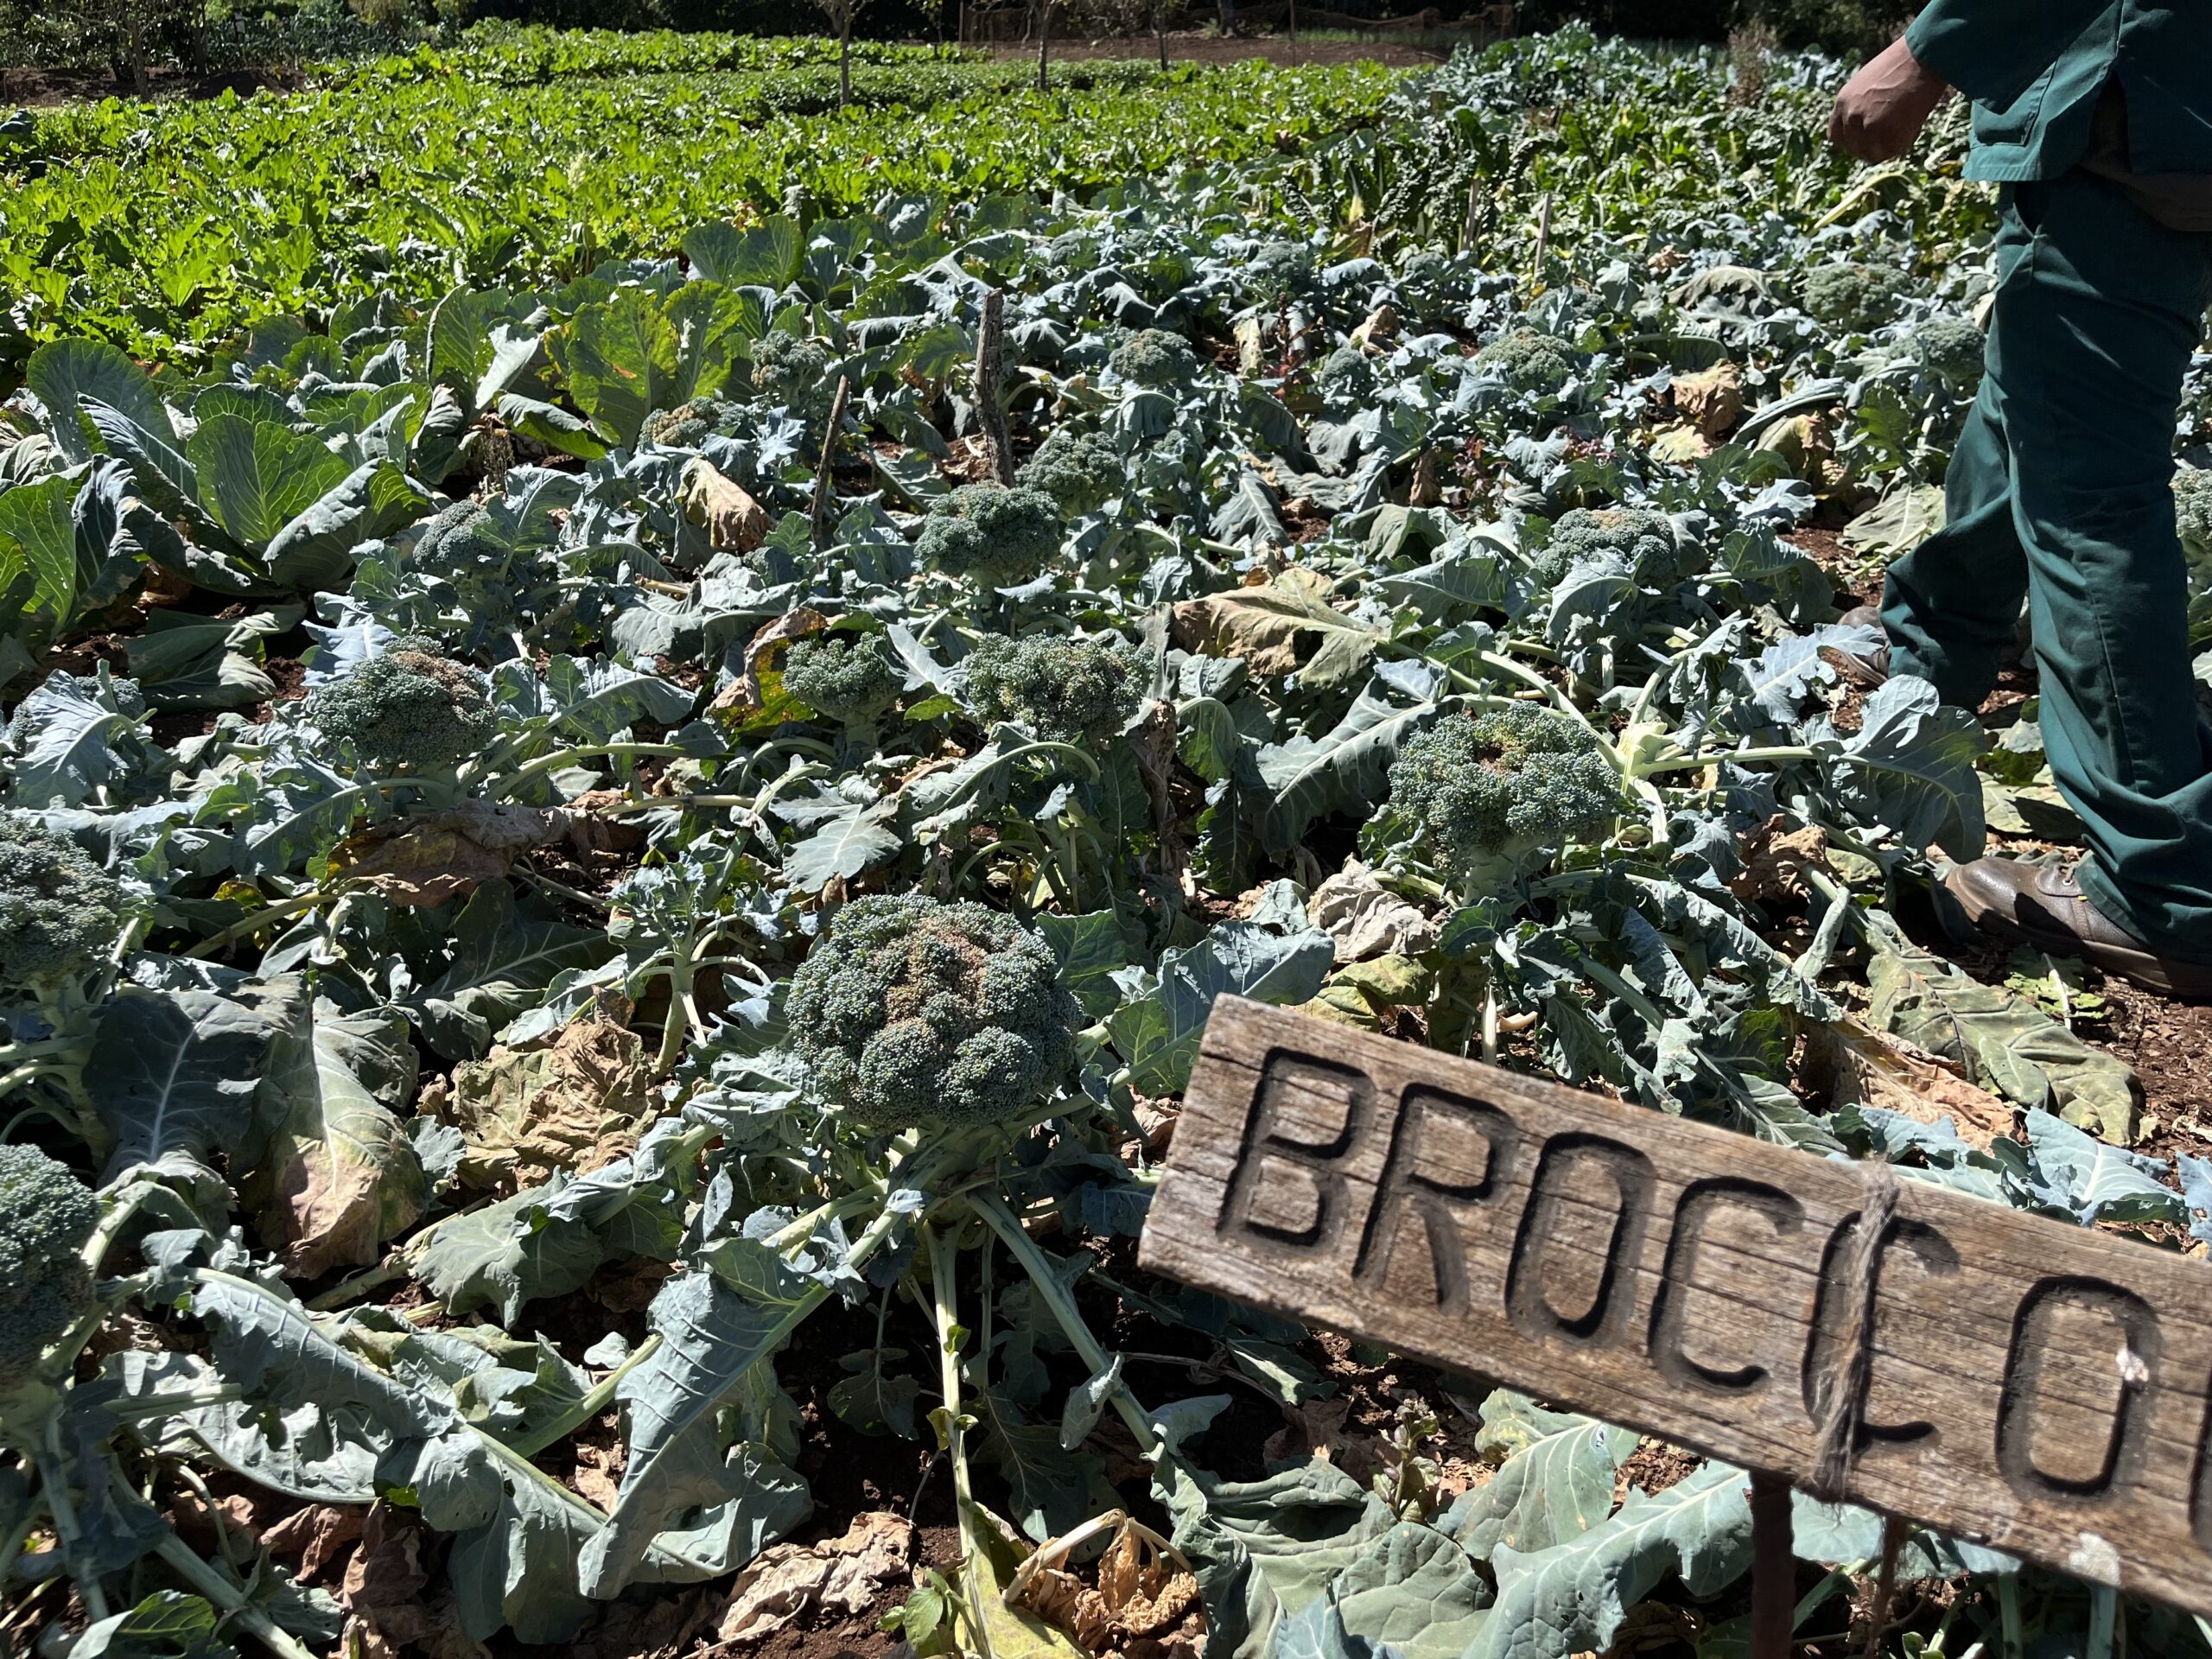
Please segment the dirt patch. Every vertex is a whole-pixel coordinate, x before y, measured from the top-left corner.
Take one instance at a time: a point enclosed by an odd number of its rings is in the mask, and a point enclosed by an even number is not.
[[[41,108],[134,96],[130,87],[104,69],[0,68],[0,108]],[[228,91],[244,98],[259,91],[294,92],[306,84],[307,76],[298,66],[276,65],[212,71],[162,67],[149,71],[147,97],[153,99],[202,99],[216,98]]]
[[[1303,40],[1294,41],[1280,36],[1226,37],[1195,31],[1171,31],[1166,39],[1169,62],[1228,63],[1261,58],[1282,66],[1313,66],[1375,62],[1398,67],[1431,66],[1446,60],[1451,54],[1448,46],[1433,49],[1386,41]],[[1049,56],[1060,60],[1156,59],[1158,48],[1152,36],[1053,40]],[[1034,60],[1037,47],[1032,43],[1004,43],[985,48],[998,59]]]

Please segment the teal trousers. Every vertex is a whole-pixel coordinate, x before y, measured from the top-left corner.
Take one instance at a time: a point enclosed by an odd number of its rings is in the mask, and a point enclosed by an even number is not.
[[[1948,526],[1890,569],[1882,614],[1891,640],[1891,670],[1930,679],[1949,702],[1977,708],[1992,690],[2026,600],[2040,678],[2041,726],[2056,784],[2087,827],[2083,891],[2107,917],[2172,957],[2212,962],[2212,732],[2197,711],[2187,634],[2185,564],[2172,503],[2173,441],[2183,379],[2212,305],[2212,238],[2166,229],[2107,183],[2081,173],[2005,188],[1986,376],[1947,477]]]

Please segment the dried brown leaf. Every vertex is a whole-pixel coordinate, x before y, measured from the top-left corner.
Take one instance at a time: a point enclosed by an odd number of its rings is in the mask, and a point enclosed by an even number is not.
[[[719,1642],[742,1645],[755,1643],[817,1609],[853,1616],[874,1605],[881,1586],[906,1576],[912,1543],[912,1528],[903,1517],[883,1511],[859,1515],[842,1537],[809,1546],[785,1544],[772,1548],[739,1573],[716,1624]]]
[[[459,1172],[464,1185],[481,1189],[513,1180],[527,1186],[556,1171],[582,1172],[597,1168],[634,1150],[637,1128],[651,1109],[650,1074],[639,1038],[611,1019],[586,1017],[564,1026],[549,1046],[518,1049],[496,1046],[486,1058],[456,1066],[448,1086],[425,1091],[421,1108],[459,1127],[467,1143]]]
[[[1808,1085],[1830,1093],[1834,1106],[1870,1106],[1896,1112],[1931,1126],[1949,1118],[1964,1141],[1984,1151],[1998,1138],[2014,1136],[2018,1115],[2014,1106],[1967,1080],[1956,1066],[1906,1039],[1872,1029],[1855,1020],[1848,1020],[1814,1027],[1807,1038],[1803,1071]]]
[[[759,547],[770,529],[767,513],[756,499],[702,458],[686,463],[679,493],[680,505],[688,521],[706,530],[710,547],[745,552]]]

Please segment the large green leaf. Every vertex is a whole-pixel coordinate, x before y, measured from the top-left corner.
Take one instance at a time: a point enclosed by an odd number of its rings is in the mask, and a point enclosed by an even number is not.
[[[104,341],[86,337],[50,341],[32,353],[25,371],[25,383],[51,415],[50,436],[70,461],[81,463],[93,454],[92,432],[82,416],[81,401],[89,396],[118,410],[149,432],[160,435],[171,434],[170,423],[149,377],[119,349]]]
[[[1435,704],[1427,702],[1410,703],[1387,696],[1379,685],[1370,685],[1336,726],[1320,738],[1300,737],[1262,749],[1256,757],[1259,776],[1274,796],[1261,820],[1261,837],[1269,849],[1281,854],[1296,845],[1318,818],[1337,812],[1363,818],[1388,795],[1388,771],[1401,746],[1434,715]]]
[[[346,1016],[327,1001],[303,1000],[295,1021],[275,1041],[260,1086],[264,1113],[275,1122],[274,1135],[251,1185],[266,1243],[283,1250],[289,1274],[310,1280],[341,1266],[373,1264],[384,1243],[422,1217],[427,1196],[420,1161],[390,1101],[378,1097],[376,1080],[398,1080],[400,1102],[411,1089],[416,1061],[403,1019],[373,1013]]]
[[[1694,1597],[1710,1597],[1748,1570],[1751,1554],[1747,1478],[1740,1470],[1713,1463],[1656,1497],[1634,1491],[1615,1516],[1576,1538],[1534,1553],[1499,1545],[1491,1560],[1497,1580],[1497,1599],[1465,1659],[1555,1659],[1570,1653],[1607,1650],[1627,1613],[1673,1572]]]
[[[1962,862],[1980,857],[1986,839],[1980,781],[1975,764],[1985,745],[1980,724],[1972,711],[1945,706],[1933,685],[1907,675],[1888,680],[1866,700],[1860,731],[1840,741],[1832,772],[1834,787],[1844,809],[1861,822],[1882,826],[1915,849],[1936,844]]]
[[[284,524],[270,540],[264,555],[271,579],[291,588],[308,589],[337,586],[352,565],[351,550],[361,543],[380,539],[429,512],[431,499],[387,461],[368,462],[342,474],[334,485]]]
[[[74,614],[78,582],[78,563],[73,507],[79,486],[68,477],[58,475],[0,493],[0,596],[5,596],[6,608],[0,610],[0,630],[38,650],[51,641]]]
[[[620,445],[635,443],[646,415],[720,390],[748,341],[759,334],[762,320],[757,301],[711,283],[695,281],[662,299],[643,288],[623,288],[607,301],[584,306],[554,338],[556,354],[566,375],[570,395],[602,434]]]
[[[743,1290],[718,1273],[690,1272],[669,1281],[654,1301],[651,1323],[663,1341],[652,1357],[624,1377],[617,1390],[625,1416],[627,1453],[622,1484],[607,1526],[586,1548],[578,1564],[581,1586],[594,1598],[612,1598],[647,1569],[647,1552],[658,1539],[674,1560],[656,1567],[650,1576],[705,1578],[738,1567],[805,1516],[811,1506],[805,1487],[764,1448],[744,1441],[725,1449],[717,1431],[719,1408],[754,1366],[766,1361],[825,1296],[824,1284],[777,1268],[771,1252],[756,1251]],[[682,1533],[663,1537],[681,1519]]]
[[[99,1036],[83,1077],[100,1133],[107,1180],[130,1166],[180,1153],[202,1165],[247,1140],[254,1121],[254,1096],[273,1044],[284,1033],[287,1005],[297,990],[296,982],[281,982],[252,993],[232,995],[199,990],[133,991],[111,999],[101,1009]]]
[[[1129,1066],[1131,1086],[1153,1096],[1178,1093],[1187,1084],[1208,1019],[1219,995],[1232,995],[1294,1007],[1318,995],[1333,964],[1335,944],[1330,935],[1315,927],[1282,931],[1250,923],[1218,924],[1198,944],[1163,953],[1156,983],[1145,994],[1129,998],[1108,1018],[1108,1038]]]
[[[488,1048],[495,1026],[519,1014],[563,969],[588,968],[607,958],[616,949],[603,931],[578,927],[518,906],[509,883],[496,880],[480,886],[466,902],[454,924],[454,952],[446,970],[412,1003],[430,1046],[447,1058],[476,1058]]]
[[[526,1301],[566,1294],[581,1287],[607,1257],[607,1247],[581,1218],[549,1214],[548,1205],[562,1193],[570,1178],[556,1173],[549,1182],[444,1220],[420,1249],[414,1268],[425,1284],[457,1314],[481,1306],[496,1307],[504,1324],[515,1325]]]
[[[251,551],[265,552],[289,524],[344,481],[351,470],[345,460],[321,443],[276,421],[251,421],[238,413],[221,412],[203,420],[187,442],[186,454],[196,474],[203,506],[230,536]]]
[[[1407,1659],[1456,1659],[1477,1636],[1492,1591],[1466,1549],[1437,1529],[1408,1520],[1376,1539],[1330,1583],[1325,1599],[1310,1605],[1299,1618],[1311,1618],[1326,1604],[1349,1636],[1370,1641]],[[1287,1651],[1292,1634],[1286,1630],[1283,1650]]]
[[[1457,1502],[1441,1525],[1475,1555],[1486,1560],[1501,1543],[1525,1554],[1572,1540],[1605,1521],[1611,1512],[1618,1461],[1635,1448],[1637,1435],[1586,1417],[1543,1408],[1522,1395],[1499,1389],[1485,1398],[1481,1408],[1483,1431],[1478,1443],[1486,1454],[1504,1456],[1493,1478]]]

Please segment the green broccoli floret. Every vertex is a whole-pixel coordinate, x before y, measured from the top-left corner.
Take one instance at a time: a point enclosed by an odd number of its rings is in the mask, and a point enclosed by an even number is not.
[[[1055,499],[1062,512],[1072,518],[1095,511],[1122,493],[1128,481],[1128,467],[1109,439],[1062,425],[1053,429],[1016,475],[1020,486],[1042,491]]]
[[[1475,876],[1501,860],[1514,861],[1603,834],[1618,811],[1619,778],[1588,731],[1567,717],[1532,703],[1501,709],[1471,718],[1446,718],[1404,743],[1389,773],[1391,803],[1434,846],[1441,863],[1457,877]]]
[[[658,411],[646,420],[645,434],[654,443],[669,448],[693,448],[709,436],[732,432],[744,421],[742,406],[716,398],[702,397],[690,400],[671,410]]]
[[[825,342],[778,330],[765,334],[751,346],[752,385],[760,395],[806,419],[825,415],[833,391],[836,355]]]
[[[1567,342],[1525,327],[1512,330],[1480,350],[1474,359],[1478,365],[1497,375],[1515,390],[1531,394],[1558,394],[1581,370],[1580,359]]]
[[[1900,272],[1858,264],[1839,263],[1815,268],[1805,275],[1801,288],[1802,308],[1818,321],[1842,328],[1866,330],[1878,327],[1896,315],[1898,301],[1909,283]]]
[[[1194,350],[1182,336],[1165,329],[1144,328],[1114,350],[1108,360],[1109,370],[1122,378],[1141,385],[1162,387],[1188,385],[1198,378],[1201,365]]]
[[[966,660],[969,690],[976,710],[986,720],[1011,721],[1051,741],[1100,743],[1122,730],[1141,703],[1148,683],[1149,669],[1141,652],[1115,641],[1034,634],[1019,639],[995,637],[981,641]]]
[[[0,813],[0,984],[35,989],[52,987],[96,963],[113,946],[120,932],[124,895],[120,883],[67,836],[24,814]]]
[[[791,980],[786,1009],[792,1045],[820,1096],[871,1128],[963,1128],[1010,1124],[1034,1114],[1064,1080],[1073,1058],[1077,1006],[1059,982],[1058,959],[1046,942],[1010,918],[972,902],[944,902],[918,893],[862,897],[842,908]]]
[[[1041,490],[1020,486],[1007,488],[988,483],[963,486],[933,505],[916,544],[918,557],[953,575],[971,576],[990,587],[1013,587],[1033,578],[1058,553],[1064,526],[1057,502]]]
[[[870,727],[897,703],[904,690],[904,676],[878,635],[825,634],[804,638],[792,645],[785,658],[782,679],[785,690],[824,717],[854,727]]]
[[[1364,352],[1357,346],[1347,343],[1336,348],[1315,370],[1315,382],[1325,396],[1340,402],[1348,402],[1365,397],[1372,392],[1377,381],[1374,365]]]
[[[39,1379],[41,1355],[94,1306],[94,1281],[80,1254],[99,1220],[99,1205],[95,1196],[67,1167],[31,1146],[0,1145],[0,1402],[19,1395]]]
[[[474,669],[438,655],[433,641],[405,637],[340,679],[319,688],[308,700],[308,716],[325,736],[351,743],[365,760],[379,768],[430,773],[481,751],[495,734],[498,722],[484,679]]]
[[[2212,469],[2184,466],[2177,470],[2174,482],[2178,532],[2194,559],[2212,559]]]
[[[1312,250],[1304,244],[1279,239],[1264,245],[1254,256],[1245,271],[1246,288],[1255,303],[1277,308],[1302,296],[1313,287],[1315,278],[1315,259]]]
[[[1986,340],[1982,332],[1968,319],[1954,315],[1936,315],[1914,326],[1908,345],[1914,360],[1930,373],[1947,380],[1960,383],[1977,382],[1984,371]]]
[[[1529,562],[1529,577],[1538,588],[1553,589],[1577,566],[1601,560],[1645,586],[1662,586],[1683,578],[1683,547],[1665,516],[1642,509],[1575,509],[1564,513],[1553,526],[1544,543]]]

